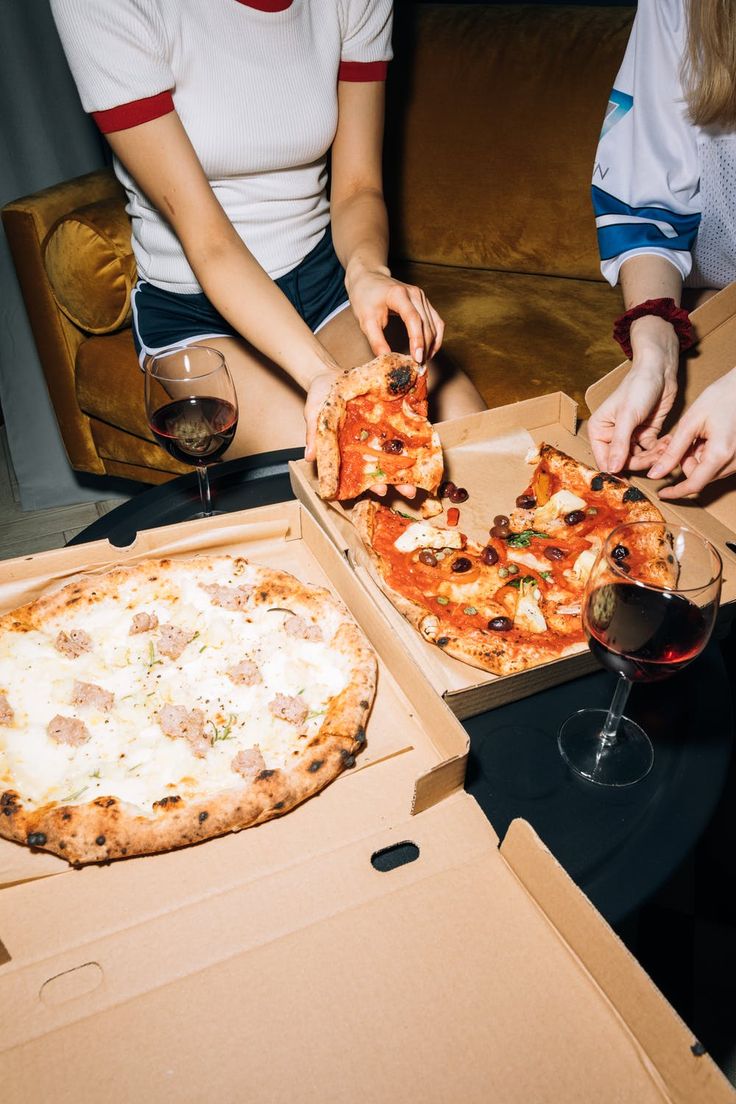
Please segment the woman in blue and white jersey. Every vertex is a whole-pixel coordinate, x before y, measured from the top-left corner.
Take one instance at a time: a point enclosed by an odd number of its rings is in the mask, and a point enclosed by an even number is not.
[[[630,39],[610,99],[595,162],[592,189],[603,275],[614,285],[620,280],[626,312],[653,299],[655,304],[629,325],[632,367],[621,387],[591,416],[589,432],[597,464],[604,470],[647,469],[654,479],[668,474],[680,463],[686,478],[660,493],[663,498],[676,498],[702,489],[708,482],[736,471],[736,368],[702,393],[666,438],[658,436],[677,394],[679,304],[683,286],[718,289],[736,279],[736,0],[640,0]]]

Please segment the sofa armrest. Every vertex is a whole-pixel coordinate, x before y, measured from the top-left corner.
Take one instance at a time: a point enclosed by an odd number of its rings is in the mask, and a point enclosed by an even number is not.
[[[104,474],[104,466],[98,455],[90,430],[88,418],[79,409],[75,385],[75,362],[78,349],[86,335],[64,316],[56,304],[43,262],[42,245],[49,230],[59,218],[81,206],[100,200],[118,197],[124,203],[124,192],[110,169],[102,169],[47,188],[31,196],[20,198],[2,207],[2,219],[50,396],[70,463],[75,469]]]

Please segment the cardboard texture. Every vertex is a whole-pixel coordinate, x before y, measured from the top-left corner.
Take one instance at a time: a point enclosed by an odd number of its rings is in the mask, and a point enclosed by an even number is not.
[[[530,449],[544,440],[592,467],[596,465],[586,435],[577,430],[577,406],[571,398],[560,391],[437,425],[443,448],[446,478],[469,490],[469,500],[460,506],[460,528],[469,536],[484,543],[494,515],[509,512],[517,496],[527,487],[532,469],[525,459]],[[364,548],[349,519],[349,509],[319,499],[313,465],[301,460],[291,465],[293,490],[350,562],[361,581],[413,658],[459,718],[468,718],[487,709],[519,699],[597,668],[585,644],[581,644],[574,654],[507,676],[494,676],[452,658],[422,638],[394,607],[377,585]],[[700,502],[676,504],[657,502],[664,516],[673,523],[686,523],[703,534],[716,546],[723,560],[723,588],[719,623],[723,627],[736,614],[736,545],[729,547],[736,539],[736,482],[732,491],[722,488],[722,496],[714,500],[715,490]],[[698,343],[713,378],[729,350],[736,345],[736,314],[725,314],[736,310],[736,292],[717,308],[718,295],[692,316],[705,325],[700,312],[712,308],[708,317],[714,329]],[[601,401],[617,384],[624,373],[618,369],[595,386],[601,388],[600,397],[587,393],[591,400]],[[656,489],[663,484],[635,476],[630,480],[656,501]],[[405,513],[416,512],[411,501],[392,499]],[[436,519],[442,525],[446,516],[444,511]],[[698,373],[698,386],[704,386]]]
[[[249,878],[241,866],[214,895],[190,881],[187,901],[169,901],[178,884],[165,876],[146,887],[119,886],[111,900],[90,884],[76,888],[68,878],[46,879],[0,893],[0,921],[13,957],[0,972],[5,1050],[1,1058],[5,1099],[23,1102],[156,1099],[172,1091],[181,1101],[437,1101],[635,1104],[734,1101],[731,1089],[708,1057],[692,1053],[693,1038],[523,821],[512,826],[501,853],[482,813],[470,797],[458,792],[411,822],[356,840],[290,869]],[[419,858],[386,874],[375,871],[369,858],[392,841],[408,836]],[[135,864],[117,864],[125,879]],[[528,886],[540,886],[536,901]]]
[[[693,1038],[526,823],[513,824],[502,847],[478,805],[461,789],[467,737],[336,545],[298,503],[143,533],[130,549],[113,549],[105,542],[48,553],[2,565],[2,604],[13,605],[87,570],[164,554],[188,555],[213,548],[245,554],[337,591],[359,621],[379,654],[379,684],[365,751],[356,765],[319,795],[279,820],[179,851],[72,870],[61,861],[5,842],[0,857],[0,1063],[4,1099],[13,1104],[95,1104],[162,1099],[273,1102],[502,1102],[506,1104],[630,1104],[725,1104],[736,1096],[708,1056],[693,1051]],[[404,863],[385,871],[378,858],[399,848]]]

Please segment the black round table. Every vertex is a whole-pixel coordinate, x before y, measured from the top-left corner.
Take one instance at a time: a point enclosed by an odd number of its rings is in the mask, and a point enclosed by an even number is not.
[[[729,678],[719,646],[713,641],[701,657],[678,675],[662,683],[634,688],[627,711],[649,731],[655,746],[655,765],[647,778],[634,786],[612,789],[590,784],[570,772],[557,753],[556,729],[569,714],[586,705],[609,706],[614,676],[599,671],[464,721],[471,743],[466,783],[501,839],[513,817],[525,818],[597,908],[614,926],[623,923],[666,882],[695,845],[709,823],[724,788],[733,744],[733,723]],[[79,533],[70,544],[106,538],[120,548],[132,542],[137,531],[185,520],[199,508],[196,472],[138,494]],[[301,450],[286,450],[222,464],[211,473],[215,507],[229,512],[292,499],[287,461],[301,457]]]

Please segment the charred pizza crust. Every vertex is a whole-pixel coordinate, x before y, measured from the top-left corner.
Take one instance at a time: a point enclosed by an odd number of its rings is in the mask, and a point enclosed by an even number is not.
[[[365,444],[360,439],[341,443],[341,433],[351,403],[366,398],[372,399],[374,412],[388,411],[388,425],[393,427],[392,440],[405,444],[398,456],[413,459],[413,464],[404,466],[396,473],[385,471],[379,476],[363,471],[350,496],[360,493],[375,483],[398,484],[409,483],[434,493],[443,476],[443,459],[439,437],[427,420],[426,385],[426,367],[418,365],[410,356],[390,353],[378,357],[366,364],[343,372],[336,380],[320,411],[317,427],[316,455],[319,493],[324,500],[338,497],[343,467],[351,456],[360,460],[371,442],[367,428],[361,431]],[[369,467],[376,468],[375,461]]]
[[[0,763],[0,837],[55,852],[75,865],[167,850],[245,828],[286,813],[324,787],[350,765],[365,743],[365,726],[375,691],[376,663],[372,649],[342,604],[323,588],[307,586],[289,574],[228,557],[201,557],[190,561],[158,560],[82,579],[0,618]],[[232,785],[220,778],[209,792],[190,785],[179,794],[162,766],[158,798],[143,806],[105,787],[105,751],[102,743],[96,795],[88,800],[27,800],[22,783],[14,784],[10,735],[43,747],[42,734],[29,723],[25,732],[21,707],[14,708],[13,654],[52,655],[60,650],[60,681],[79,687],[101,688],[75,680],[75,665],[110,644],[104,640],[106,611],[123,607],[127,624],[138,614],[149,619],[130,639],[141,637],[144,656],[150,648],[150,662],[134,693],[156,697],[156,677],[175,680],[174,665],[181,660],[161,624],[151,621],[151,611],[176,615],[178,589],[185,620],[192,615],[192,595],[199,603],[196,632],[189,632],[183,651],[195,641],[195,652],[179,683],[188,708],[211,709],[215,689],[203,671],[203,689],[196,686],[208,611],[214,609],[218,625],[212,637],[212,652],[218,651],[217,640],[243,632],[264,670],[273,657],[256,651],[253,625],[268,623],[265,652],[285,651],[278,659],[287,675],[290,643],[303,658],[315,647],[315,670],[334,662],[336,691],[328,696],[322,716],[302,725],[278,752],[282,760],[271,766],[250,731],[241,738],[239,725],[248,719],[231,717],[226,736],[213,723],[197,736],[196,753],[206,761],[218,739],[232,741],[226,755],[244,754],[245,769],[232,767]],[[130,749],[133,757],[148,755],[156,771],[156,750],[169,751],[172,733],[163,732],[154,711],[140,749]],[[220,646],[223,666],[240,658],[243,649]],[[94,739],[116,720],[113,704],[100,722]],[[284,697],[285,708],[305,712],[296,697]],[[232,693],[232,667],[220,675]],[[281,728],[289,728],[283,713],[276,713]],[[258,665],[247,659],[246,674]]]

